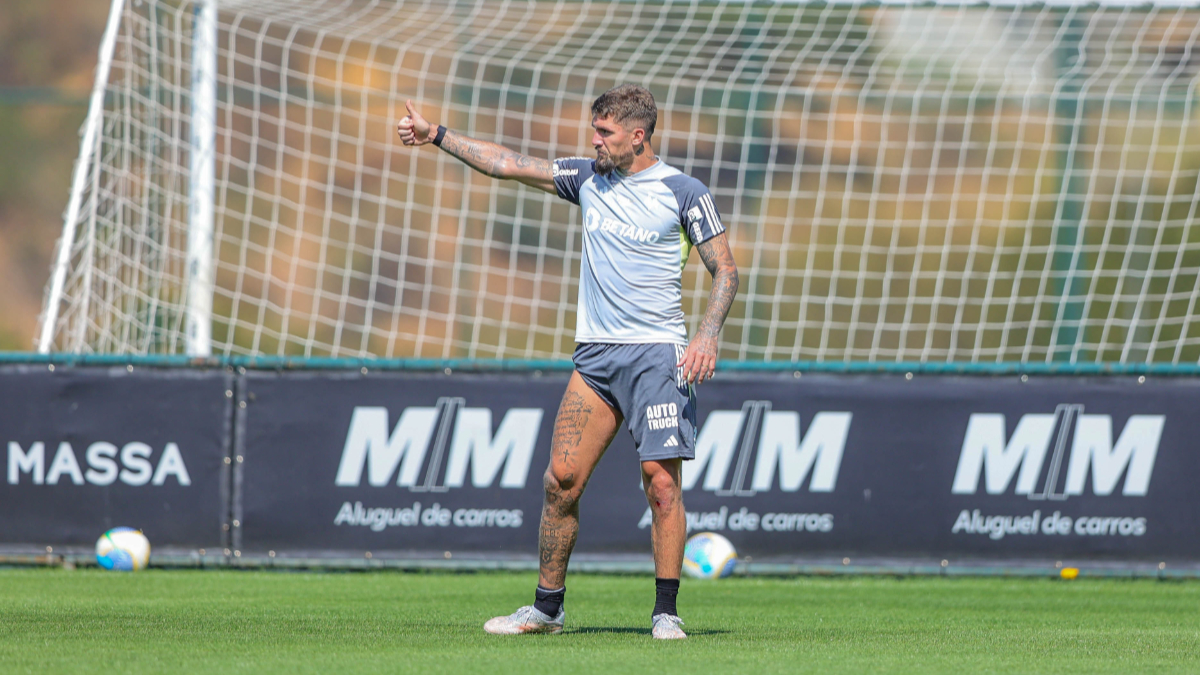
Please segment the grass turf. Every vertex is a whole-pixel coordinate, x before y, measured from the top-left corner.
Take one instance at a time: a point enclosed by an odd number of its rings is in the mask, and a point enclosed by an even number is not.
[[[575,575],[569,581],[567,632],[560,636],[495,637],[481,632],[484,620],[532,601],[533,574],[314,573],[156,570],[129,575],[92,570],[0,569],[0,672],[143,672],[300,673],[314,672],[547,673],[656,673],[663,672],[798,673],[1192,673],[1200,671],[1200,584],[1189,582],[967,578],[740,578],[704,583],[685,580],[679,606],[691,639],[657,643],[648,636],[654,584],[646,577]]]

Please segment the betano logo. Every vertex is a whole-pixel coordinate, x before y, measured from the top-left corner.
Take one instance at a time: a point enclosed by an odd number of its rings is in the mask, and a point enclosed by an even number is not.
[[[443,492],[464,486],[468,465],[471,470],[471,484],[477,488],[491,487],[499,474],[501,488],[518,489],[525,486],[543,415],[540,408],[511,408],[493,436],[492,429],[492,411],[486,408],[467,408],[463,398],[447,397],[438,400],[436,407],[407,407],[389,435],[388,410],[382,407],[358,407],[354,409],[335,481],[336,486],[360,486],[365,467],[369,486],[382,487],[392,482],[415,492]]]
[[[610,233],[638,243],[655,243],[661,238],[659,233],[603,216],[596,208],[588,208],[584,214],[584,225],[588,232],[600,231]]]
[[[1058,405],[1053,414],[1023,414],[1006,443],[1006,420],[1003,414],[979,413],[970,416],[952,488],[952,494],[976,494],[982,473],[987,494],[1004,494],[1016,477],[1015,494],[1025,495],[1034,500],[1064,500],[1071,496],[1083,494],[1089,469],[1092,477],[1092,494],[1099,496],[1110,496],[1123,473],[1125,478],[1121,494],[1125,496],[1146,496],[1165,420],[1163,415],[1130,415],[1114,445],[1112,417],[1108,415],[1083,414],[1084,406],[1077,404]],[[1060,472],[1069,440],[1071,449],[1064,482]],[[1048,469],[1043,469],[1052,444],[1053,448]]]
[[[769,401],[746,401],[741,411],[717,410],[709,414],[697,439],[695,460],[683,464],[683,490],[693,489],[704,473],[702,488],[720,495],[746,497],[770,490],[778,472],[780,489],[786,492],[797,492],[811,472],[810,492],[832,492],[835,486],[852,417],[850,412],[821,412],[814,415],[805,434],[801,437],[801,421],[799,413],[790,411],[772,411]]]

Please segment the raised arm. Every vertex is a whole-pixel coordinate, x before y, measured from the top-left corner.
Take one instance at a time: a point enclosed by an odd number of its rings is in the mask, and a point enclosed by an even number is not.
[[[705,314],[697,333],[688,346],[678,366],[683,368],[688,381],[700,383],[712,377],[716,367],[719,332],[728,314],[739,285],[738,271],[729,246],[724,232],[701,243],[696,247],[712,278],[712,286]]]
[[[548,160],[527,156],[494,143],[474,139],[447,129],[440,141],[440,148],[477,171],[494,178],[516,180],[530,186],[553,194],[557,192],[554,181],[552,163]],[[405,146],[419,146],[434,142],[439,126],[426,121],[416,110],[412,101],[408,99],[406,106],[408,114],[397,123],[397,132]]]

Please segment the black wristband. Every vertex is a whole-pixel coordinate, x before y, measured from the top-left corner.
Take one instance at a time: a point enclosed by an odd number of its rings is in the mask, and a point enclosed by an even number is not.
[[[436,133],[432,141],[433,145],[440,147],[443,139],[448,129],[443,125],[438,125]]]

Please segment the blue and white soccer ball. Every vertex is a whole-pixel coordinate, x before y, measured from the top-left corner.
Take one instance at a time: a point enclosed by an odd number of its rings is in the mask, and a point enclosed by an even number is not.
[[[709,532],[693,535],[685,545],[683,571],[693,578],[713,579],[722,578],[731,575],[737,563],[737,553],[731,542],[720,534]]]
[[[126,527],[118,527],[105,532],[98,540],[96,546],[97,561],[101,567],[109,570],[134,571],[144,569],[148,564],[150,553],[150,543],[141,531]]]

